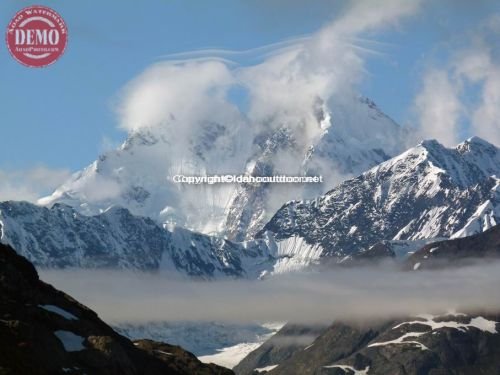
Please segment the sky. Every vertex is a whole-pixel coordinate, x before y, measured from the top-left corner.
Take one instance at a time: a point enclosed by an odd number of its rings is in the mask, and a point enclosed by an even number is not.
[[[70,32],[66,53],[55,64],[43,69],[31,69],[17,63],[10,55],[5,45],[0,50],[0,100],[1,106],[0,137],[0,193],[7,198],[13,190],[26,189],[26,197],[35,196],[58,185],[71,173],[91,163],[101,153],[120,144],[131,130],[127,123],[131,111],[122,108],[130,97],[130,84],[157,63],[174,59],[214,56],[231,60],[239,66],[256,66],[274,51],[308,38],[328,36],[329,26],[336,25],[361,52],[363,77],[353,77],[360,93],[374,100],[383,111],[404,126],[414,126],[424,138],[437,138],[448,146],[476,133],[500,145],[500,127],[495,120],[500,114],[500,69],[498,48],[500,31],[500,2],[485,0],[472,2],[463,0],[424,1],[382,0],[370,3],[366,1],[251,0],[179,1],[175,0],[62,2],[47,0],[40,4],[54,8],[64,19]],[[7,0],[0,3],[0,24],[6,26],[14,14],[31,2]],[[245,107],[245,97],[235,89],[229,95],[237,106]],[[377,13],[395,13],[392,18],[376,20]]]

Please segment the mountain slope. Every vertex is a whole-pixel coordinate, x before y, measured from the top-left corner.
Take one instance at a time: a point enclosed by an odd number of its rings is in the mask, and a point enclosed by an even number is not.
[[[329,327],[319,332],[319,336],[306,347],[289,346],[284,352],[286,356],[269,355],[277,347],[272,338],[249,355],[234,370],[240,375],[255,374],[260,369],[267,369],[270,374],[291,374],[380,375],[392,374],[397,375],[442,375],[471,375],[475,374],[496,375],[500,374],[500,314],[493,311],[482,312],[480,308],[467,314],[459,313],[446,313],[442,315],[423,314],[414,317],[356,321],[337,321]],[[498,259],[500,252],[500,225],[484,232],[463,238],[435,242],[424,246],[404,261],[407,272],[424,269],[431,270],[470,264],[471,262]],[[389,245],[372,250],[373,254],[362,260],[367,261],[395,256]],[[273,338],[287,335],[285,328],[282,333],[278,332]],[[455,268],[456,273],[461,273],[461,268]],[[306,326],[303,330],[312,329]]]
[[[80,374],[183,374],[187,375],[198,374],[214,375],[231,374],[230,370],[213,365],[206,365],[197,360],[195,356],[175,346],[144,340],[133,342],[116,333],[98,317],[96,313],[49,285],[39,280],[36,270],[26,259],[16,254],[14,250],[8,246],[0,245],[0,292],[2,296],[0,303],[0,340],[2,347],[0,354],[0,374],[61,374],[65,373]]]
[[[47,267],[131,268],[145,270],[174,271],[186,275],[205,278],[222,277],[242,277],[259,278],[270,274],[297,270],[324,261],[326,256],[337,262],[352,254],[365,250],[382,241],[391,241],[391,246],[396,253],[411,252],[420,242],[465,235],[488,229],[500,220],[500,166],[500,152],[498,148],[478,138],[473,138],[452,149],[447,149],[435,141],[426,141],[402,154],[375,167],[356,178],[346,181],[324,195],[309,201],[292,201],[282,207],[259,234],[259,239],[240,242],[235,242],[190,231],[174,225],[161,225],[149,218],[132,215],[127,209],[114,206],[94,216],[87,216],[68,206],[56,204],[50,209],[20,202],[0,202],[0,236],[2,242],[11,244],[37,265]]]
[[[48,268],[66,268],[71,267],[117,269],[132,269],[159,272],[171,275],[187,276],[205,279],[220,277],[239,277],[258,278],[270,273],[277,273],[305,267],[316,257],[313,250],[304,254],[296,251],[305,248],[299,243],[289,242],[276,243],[272,237],[237,243],[218,237],[209,236],[178,227],[162,228],[151,219],[132,215],[126,208],[113,207],[98,215],[86,216],[63,204],[56,204],[50,209],[25,202],[0,202],[0,242],[11,245],[37,266]]]
[[[281,330],[248,355],[233,368],[236,374],[241,375],[249,375],[254,373],[255,369],[262,369],[269,368],[277,364],[283,363],[290,358],[296,353],[310,347],[311,343],[328,328],[325,326],[314,326],[291,324],[286,324]]]
[[[319,247],[321,256],[332,256],[340,259],[360,249],[366,249],[382,240],[416,240],[440,237],[464,236],[488,229],[500,220],[500,165],[500,149],[478,138],[472,138],[452,149],[448,149],[435,141],[426,141],[398,156],[373,168],[356,178],[347,181],[320,197],[309,201],[293,201],[286,204],[279,210],[260,233],[270,232],[279,241],[292,238],[301,239],[310,246]]]
[[[238,241],[252,238],[284,201],[295,198],[316,196],[345,178],[355,175],[401,152],[404,148],[406,132],[377,108],[374,103],[364,98],[344,98],[342,102],[325,104],[320,101],[313,110],[316,119],[314,124],[253,124],[254,134],[237,135],[230,124],[208,122],[199,125],[199,130],[185,149],[179,150],[166,128],[171,125],[143,129],[132,134],[120,148],[106,153],[88,167],[77,173],[48,197],[42,199],[38,202],[49,207],[55,203],[64,203],[87,215],[96,215],[111,206],[126,207],[132,214],[149,217],[159,223],[173,223],[203,233],[219,233]],[[174,184],[171,179],[175,174],[202,175],[215,173],[224,174],[228,173],[261,175],[280,174],[302,175],[307,174],[323,174],[327,181],[321,186],[310,187],[242,184],[190,186]]]
[[[406,263],[407,268],[413,270],[440,268],[451,265],[457,266],[476,261],[489,261],[500,258],[500,225],[497,225],[483,232],[471,236],[436,242],[425,246],[410,256]]]
[[[308,347],[295,353],[292,357],[281,363],[275,363],[269,374],[305,375],[309,374],[362,375],[415,375],[424,374],[428,375],[447,374],[473,375],[477,374],[498,375],[500,367],[500,351],[499,316],[452,314],[438,316],[424,315],[417,317],[384,322],[363,324],[348,322],[335,322]]]

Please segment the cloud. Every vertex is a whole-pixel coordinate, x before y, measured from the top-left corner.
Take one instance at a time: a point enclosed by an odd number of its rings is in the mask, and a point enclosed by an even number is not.
[[[462,104],[459,97],[459,89],[451,81],[446,70],[430,69],[425,74],[423,81],[423,86],[421,91],[415,99],[415,108],[418,114],[419,122],[418,138],[430,138],[438,140],[447,146],[455,146],[458,142],[459,120],[462,110]]]
[[[498,311],[500,307],[500,263],[493,261],[457,268],[435,271],[403,272],[388,266],[329,270],[321,273],[299,273],[276,277],[261,281],[238,280],[206,282],[169,279],[158,275],[113,271],[89,271],[81,270],[53,271],[41,270],[42,279],[55,285],[95,310],[108,322],[185,321],[224,321],[243,322],[290,321],[300,323],[328,323],[335,319],[386,319],[423,313],[442,313],[452,310],[464,312],[485,311]]]
[[[170,60],[153,65],[128,85],[122,94],[122,100],[118,108],[121,127],[131,132],[157,126],[168,127],[175,122],[183,128],[176,131],[198,127],[197,123],[206,119],[221,122],[242,122],[252,127],[289,125],[310,140],[317,134],[318,122],[315,114],[318,98],[326,103],[334,93],[346,94],[364,78],[364,61],[369,50],[356,44],[357,38],[368,32],[384,29],[398,23],[401,19],[415,13],[419,9],[420,1],[386,0],[383,7],[371,1],[352,1],[339,17],[313,35],[301,37],[246,51],[232,51],[211,49],[167,56]],[[263,61],[252,65],[240,66],[224,58],[243,55],[260,55],[266,56]],[[242,113],[230,94],[230,89],[241,88],[249,99],[248,112]]]
[[[234,79],[226,65],[221,61],[209,61],[203,62],[189,61],[181,64],[166,62],[156,64],[149,68],[126,87],[124,95],[124,99],[119,108],[121,119],[121,125],[124,129],[132,132],[138,129],[162,124],[167,126],[175,120],[188,125],[201,120],[209,113],[211,108],[222,106],[223,107],[227,104],[224,98],[230,85],[234,83]]]
[[[38,166],[33,168],[24,170],[0,170],[0,201],[13,200],[22,200],[34,202],[42,196],[52,191],[71,176],[69,170],[63,169],[53,169],[43,166]]]
[[[231,65],[236,64],[238,59],[243,57],[252,61],[259,61],[271,56],[284,52],[291,48],[293,49],[298,45],[310,39],[310,35],[303,35],[262,46],[245,50],[233,50],[217,48],[209,48],[171,54],[160,56],[161,60],[175,61],[179,63],[196,60],[205,60],[218,59]]]
[[[222,173],[243,173],[249,160],[259,152],[259,140],[286,125],[293,139],[293,152],[286,153],[287,162],[277,162],[273,173],[283,173],[292,165],[297,171],[302,164],[306,153],[330,124],[324,121],[329,106],[329,102],[357,96],[356,87],[365,77],[365,59],[377,52],[363,46],[370,44],[362,40],[363,34],[390,27],[418,10],[421,1],[387,0],[387,7],[374,6],[372,1],[351,1],[340,15],[316,33],[246,51],[232,51],[212,49],[167,56],[167,60],[152,65],[127,85],[121,93],[117,107],[121,127],[130,133],[130,137],[152,137],[164,140],[162,151],[142,155],[141,162],[158,171],[160,175],[172,176],[181,172],[189,174]],[[183,213],[195,217],[205,210],[206,201],[222,201],[217,210],[226,210],[227,199],[219,199],[220,195],[230,198],[232,194],[220,194],[217,187],[210,187],[200,193],[200,188],[191,189],[187,186],[179,196],[178,208],[183,208]],[[317,174],[334,175],[332,164],[317,162]],[[252,57],[246,66],[233,61],[242,57]],[[301,194],[298,188],[290,190],[290,198],[299,198]],[[278,199],[269,211],[284,200],[277,194],[270,194]]]
[[[405,17],[415,13],[419,7],[420,1],[409,2],[394,0],[389,0],[384,7],[369,1],[355,1],[336,19],[296,47],[274,55],[262,63],[239,71],[240,79],[248,90],[251,101],[248,115],[254,123],[270,122],[275,126],[286,124],[300,134],[302,139],[309,143],[320,133],[321,129],[316,115],[318,102],[327,103],[336,96],[346,97],[354,94],[355,88],[365,77],[365,60],[372,51],[360,47],[357,42],[364,33],[389,27]]]
[[[456,48],[449,54],[448,61],[440,67],[432,66],[424,73],[422,88],[415,100],[415,106],[418,116],[419,135],[429,138],[436,138],[448,145],[456,144],[458,139],[463,137],[463,124],[468,128],[469,135],[476,135],[500,146],[500,51],[498,36],[500,29],[500,14],[495,14],[486,19],[477,29],[461,38],[461,48]]]
[[[368,31],[372,31],[393,26],[398,24],[402,18],[414,15],[419,9],[423,1],[414,1],[386,0],[382,2],[356,0],[351,2],[351,6],[339,20],[331,25],[326,30],[330,29],[326,34],[334,33],[338,33],[350,35],[356,35]]]
[[[500,51],[498,35],[500,31],[500,15],[494,15],[487,20],[481,29],[475,34],[473,43],[470,48],[460,51],[453,67],[457,75],[468,85],[479,85],[480,89],[480,96],[479,103],[474,107],[470,109],[470,120],[474,133],[500,146]]]

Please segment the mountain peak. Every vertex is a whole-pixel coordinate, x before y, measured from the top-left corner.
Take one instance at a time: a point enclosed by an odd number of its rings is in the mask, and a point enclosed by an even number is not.
[[[480,147],[483,148],[494,149],[498,149],[495,145],[478,136],[473,136],[458,144],[456,148],[458,151],[463,150],[463,151],[467,151],[471,149]]]
[[[475,136],[473,136],[456,146],[456,150],[462,154],[467,152],[480,151],[488,150],[489,152],[498,153],[499,151],[498,147],[487,141],[482,138]]]
[[[477,137],[463,142],[471,151],[462,153],[454,148],[447,148],[435,140],[426,140],[396,157],[384,162],[355,178],[344,182],[321,197],[312,201],[297,201],[287,204],[280,209],[263,229],[273,233],[279,241],[301,237],[311,246],[320,246],[324,249],[322,256],[342,257],[362,248],[367,248],[382,240],[417,240],[438,237],[450,237],[467,226],[485,228],[485,225],[471,225],[478,220],[498,221],[498,201],[494,176],[500,176],[500,161],[498,148]]]
[[[425,139],[424,141],[423,139],[417,147],[420,146],[427,148],[442,148],[444,147],[440,142],[435,139]]]

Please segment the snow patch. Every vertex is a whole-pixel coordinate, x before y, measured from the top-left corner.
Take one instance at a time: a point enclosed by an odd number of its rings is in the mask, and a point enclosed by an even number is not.
[[[79,318],[63,309],[58,307],[54,305],[39,305],[37,306],[45,310],[56,314],[66,319],[71,320],[78,320]]]
[[[255,371],[259,372],[257,373],[263,372],[267,372],[272,370],[279,366],[280,365],[268,365],[270,366],[266,366],[261,368],[255,368]]]
[[[471,217],[463,228],[456,232],[451,236],[452,239],[456,238],[460,238],[469,236],[485,231],[497,225],[497,219],[500,214],[500,209],[494,206],[490,200],[488,200],[479,206],[475,212]]]
[[[260,347],[262,343],[243,343],[217,350],[219,352],[215,354],[202,356],[198,357],[199,360],[204,363],[212,363],[232,369],[234,367],[250,353]]]
[[[205,363],[214,363],[229,368],[233,368],[244,358],[250,353],[259,347],[269,339],[286,324],[283,322],[271,322],[262,324],[262,326],[272,331],[264,335],[258,335],[256,338],[256,342],[249,342],[241,343],[228,347],[220,349],[217,349],[217,353],[208,355],[199,356],[198,359]]]
[[[352,372],[353,374],[354,375],[368,375],[368,372],[370,368],[369,366],[362,370],[356,370],[354,367],[345,365],[331,365],[327,366],[322,366],[325,368],[339,368],[348,373]]]
[[[414,345],[418,347],[422,350],[428,350],[428,348],[424,345],[417,341],[405,340],[408,338],[414,338],[419,337],[427,333],[428,332],[409,332],[405,334],[396,339],[388,341],[383,342],[379,342],[368,345],[368,347],[374,347],[390,345],[407,344],[409,344]]]
[[[439,316],[435,316],[428,314],[427,314],[417,316],[422,320],[417,320],[401,323],[393,327],[392,329],[397,329],[405,325],[411,325],[416,324],[429,326],[430,330],[423,332],[408,332],[396,339],[384,342],[379,342],[368,345],[368,347],[374,347],[398,344],[409,344],[414,345],[423,350],[428,350],[428,348],[420,342],[412,340],[405,340],[408,338],[415,338],[420,337],[429,333],[435,334],[437,329],[448,328],[456,329],[464,332],[471,328],[475,328],[484,332],[488,332],[494,334],[498,333],[496,327],[497,322],[486,319],[480,316],[472,318],[469,323],[462,323],[454,321],[440,321],[436,322],[434,319]],[[464,316],[464,314],[453,313],[450,315],[459,316]]]
[[[64,349],[68,352],[80,351],[85,349],[83,343],[85,338],[77,335],[72,332],[63,330],[59,330],[54,332],[55,336],[60,340],[63,345]]]
[[[438,322],[434,321],[435,316],[428,314],[424,315],[419,315],[418,317],[424,320],[416,320],[402,323],[392,328],[396,329],[404,325],[421,324],[426,325],[430,327],[432,331],[442,328],[452,328],[464,331],[468,330],[470,328],[475,328],[480,330],[484,332],[488,332],[493,334],[498,333],[496,329],[497,322],[486,319],[480,316],[472,318],[468,324],[452,321],[440,321]],[[462,314],[452,314],[458,316],[465,316]]]
[[[293,271],[297,271],[305,268],[319,259],[324,249],[318,244],[310,245],[301,237],[293,236],[281,241],[276,242],[275,253],[273,254],[277,259],[273,271],[274,274],[278,274]]]

